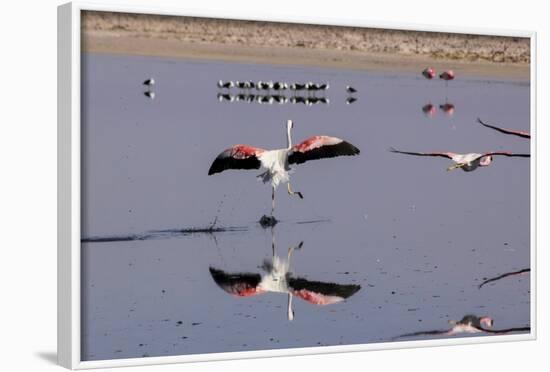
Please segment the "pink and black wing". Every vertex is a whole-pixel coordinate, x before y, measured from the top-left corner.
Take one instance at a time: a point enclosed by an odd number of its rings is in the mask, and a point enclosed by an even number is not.
[[[507,129],[488,124],[488,123],[483,122],[479,117],[477,120],[480,124],[484,126],[498,131],[505,134],[515,135],[524,138],[531,138],[530,133],[523,131]]]
[[[228,169],[258,169],[262,166],[259,157],[266,150],[246,145],[236,145],[219,154],[212,164],[209,170],[208,175],[222,172]]]
[[[495,277],[487,279],[486,279],[477,287],[480,289],[485,285],[492,282],[511,276],[519,275],[524,274],[530,272],[530,268],[525,268],[527,269],[524,269],[512,272],[505,273]]]
[[[214,282],[224,291],[235,296],[242,297],[248,297],[260,294],[266,291],[258,287],[261,281],[261,276],[256,273],[228,273],[222,270],[210,267],[209,270]]]
[[[319,305],[326,305],[340,302],[352,296],[361,289],[361,285],[349,284],[341,284],[326,282],[312,281],[302,278],[295,278],[291,277],[287,279],[290,290],[292,294],[312,304]]]
[[[300,164],[305,162],[311,160],[341,156],[350,156],[357,155],[361,152],[358,148],[348,142],[336,137],[326,136],[313,136],[298,144],[293,146],[288,156],[289,164]]]
[[[516,157],[520,157],[529,158],[531,154],[504,152],[490,152],[482,155],[480,157],[493,156],[497,156]]]
[[[441,157],[452,159],[453,156],[457,154],[449,152],[435,152],[431,153],[415,152],[401,151],[391,147],[389,150],[390,152],[408,155],[420,156]]]

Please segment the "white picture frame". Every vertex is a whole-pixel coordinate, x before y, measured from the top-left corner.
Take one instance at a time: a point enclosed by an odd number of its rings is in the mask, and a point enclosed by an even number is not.
[[[536,33],[531,31],[489,30],[395,24],[368,22],[359,19],[355,21],[298,17],[280,19],[269,15],[247,14],[221,14],[210,11],[203,12],[182,8],[168,8],[105,4],[97,4],[77,1],[59,6],[58,11],[58,361],[60,365],[72,369],[80,369],[224,360],[233,359],[349,352],[436,346],[532,340],[536,339],[536,236],[536,109]],[[488,338],[482,337],[472,337],[465,339],[451,339],[369,344],[276,350],[188,355],[93,361],[82,361],[80,350],[80,203],[80,79],[81,32],[80,23],[81,12],[86,10],[202,17],[288,22],[423,31],[476,34],[530,38],[531,44],[530,86],[531,98],[531,130],[533,137],[530,147],[532,156],[531,163],[531,202],[530,206],[531,228],[531,334],[505,335]]]

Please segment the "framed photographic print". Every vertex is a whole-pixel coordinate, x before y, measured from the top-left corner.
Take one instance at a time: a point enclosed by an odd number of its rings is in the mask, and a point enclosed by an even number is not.
[[[534,238],[535,168],[535,33],[372,24],[317,19],[229,18],[221,14],[72,2],[58,8],[59,149],[58,162],[58,352],[60,365],[74,369],[491,342],[531,340],[535,338],[535,242]]]

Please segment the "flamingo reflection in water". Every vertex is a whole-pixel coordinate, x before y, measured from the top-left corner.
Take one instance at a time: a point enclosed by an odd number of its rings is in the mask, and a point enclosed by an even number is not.
[[[422,331],[404,334],[394,337],[393,340],[404,338],[422,336],[447,336],[465,333],[478,333],[501,334],[505,334],[519,332],[530,332],[530,328],[529,326],[496,330],[491,328],[493,326],[494,322],[492,318],[487,316],[465,315],[460,321],[450,320],[449,323],[452,327],[450,329],[438,330]]]
[[[303,242],[288,249],[286,260],[281,258],[275,254],[275,244],[273,239],[272,244],[272,257],[271,261],[265,259],[261,267],[264,273],[239,272],[231,273],[212,267],[209,268],[211,276],[217,285],[226,292],[237,297],[250,297],[270,292],[287,294],[287,317],[289,321],[293,320],[295,315],[292,305],[292,301],[295,296],[312,304],[321,306],[339,303],[352,296],[360,290],[361,286],[353,284],[340,284],[328,282],[313,281],[299,277],[294,277],[290,270],[290,260],[294,251],[302,248]]]
[[[447,168],[447,171],[451,171],[459,168],[466,172],[469,172],[475,170],[479,167],[489,166],[493,161],[493,156],[520,157],[530,157],[530,154],[521,154],[506,152],[501,152],[473,153],[461,154],[450,152],[437,152],[429,153],[400,151],[394,148],[390,148],[389,151],[395,153],[417,156],[434,157],[444,157],[452,160],[455,164]]]

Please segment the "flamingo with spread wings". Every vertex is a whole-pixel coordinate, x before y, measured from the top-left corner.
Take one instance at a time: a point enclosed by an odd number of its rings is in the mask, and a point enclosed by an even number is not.
[[[430,153],[414,152],[400,151],[390,147],[389,151],[395,153],[418,156],[441,157],[451,159],[455,164],[446,169],[449,171],[459,168],[467,172],[473,171],[479,167],[488,166],[493,162],[493,156],[519,157],[530,157],[530,154],[519,154],[507,152],[502,152],[474,153],[461,154],[450,152],[436,152]]]
[[[273,216],[275,205],[275,191],[279,184],[286,183],[289,195],[295,195],[303,199],[303,193],[292,190],[290,183],[290,165],[301,164],[311,160],[341,156],[350,156],[359,154],[360,150],[353,145],[337,137],[325,136],[313,136],[298,144],[293,146],[291,138],[292,120],[287,121],[287,148],[268,150],[247,145],[235,145],[219,154],[210,167],[207,175],[212,175],[230,169],[259,169],[264,167],[265,171],[257,176],[265,183],[270,183],[272,188],[272,204],[271,215]]]

